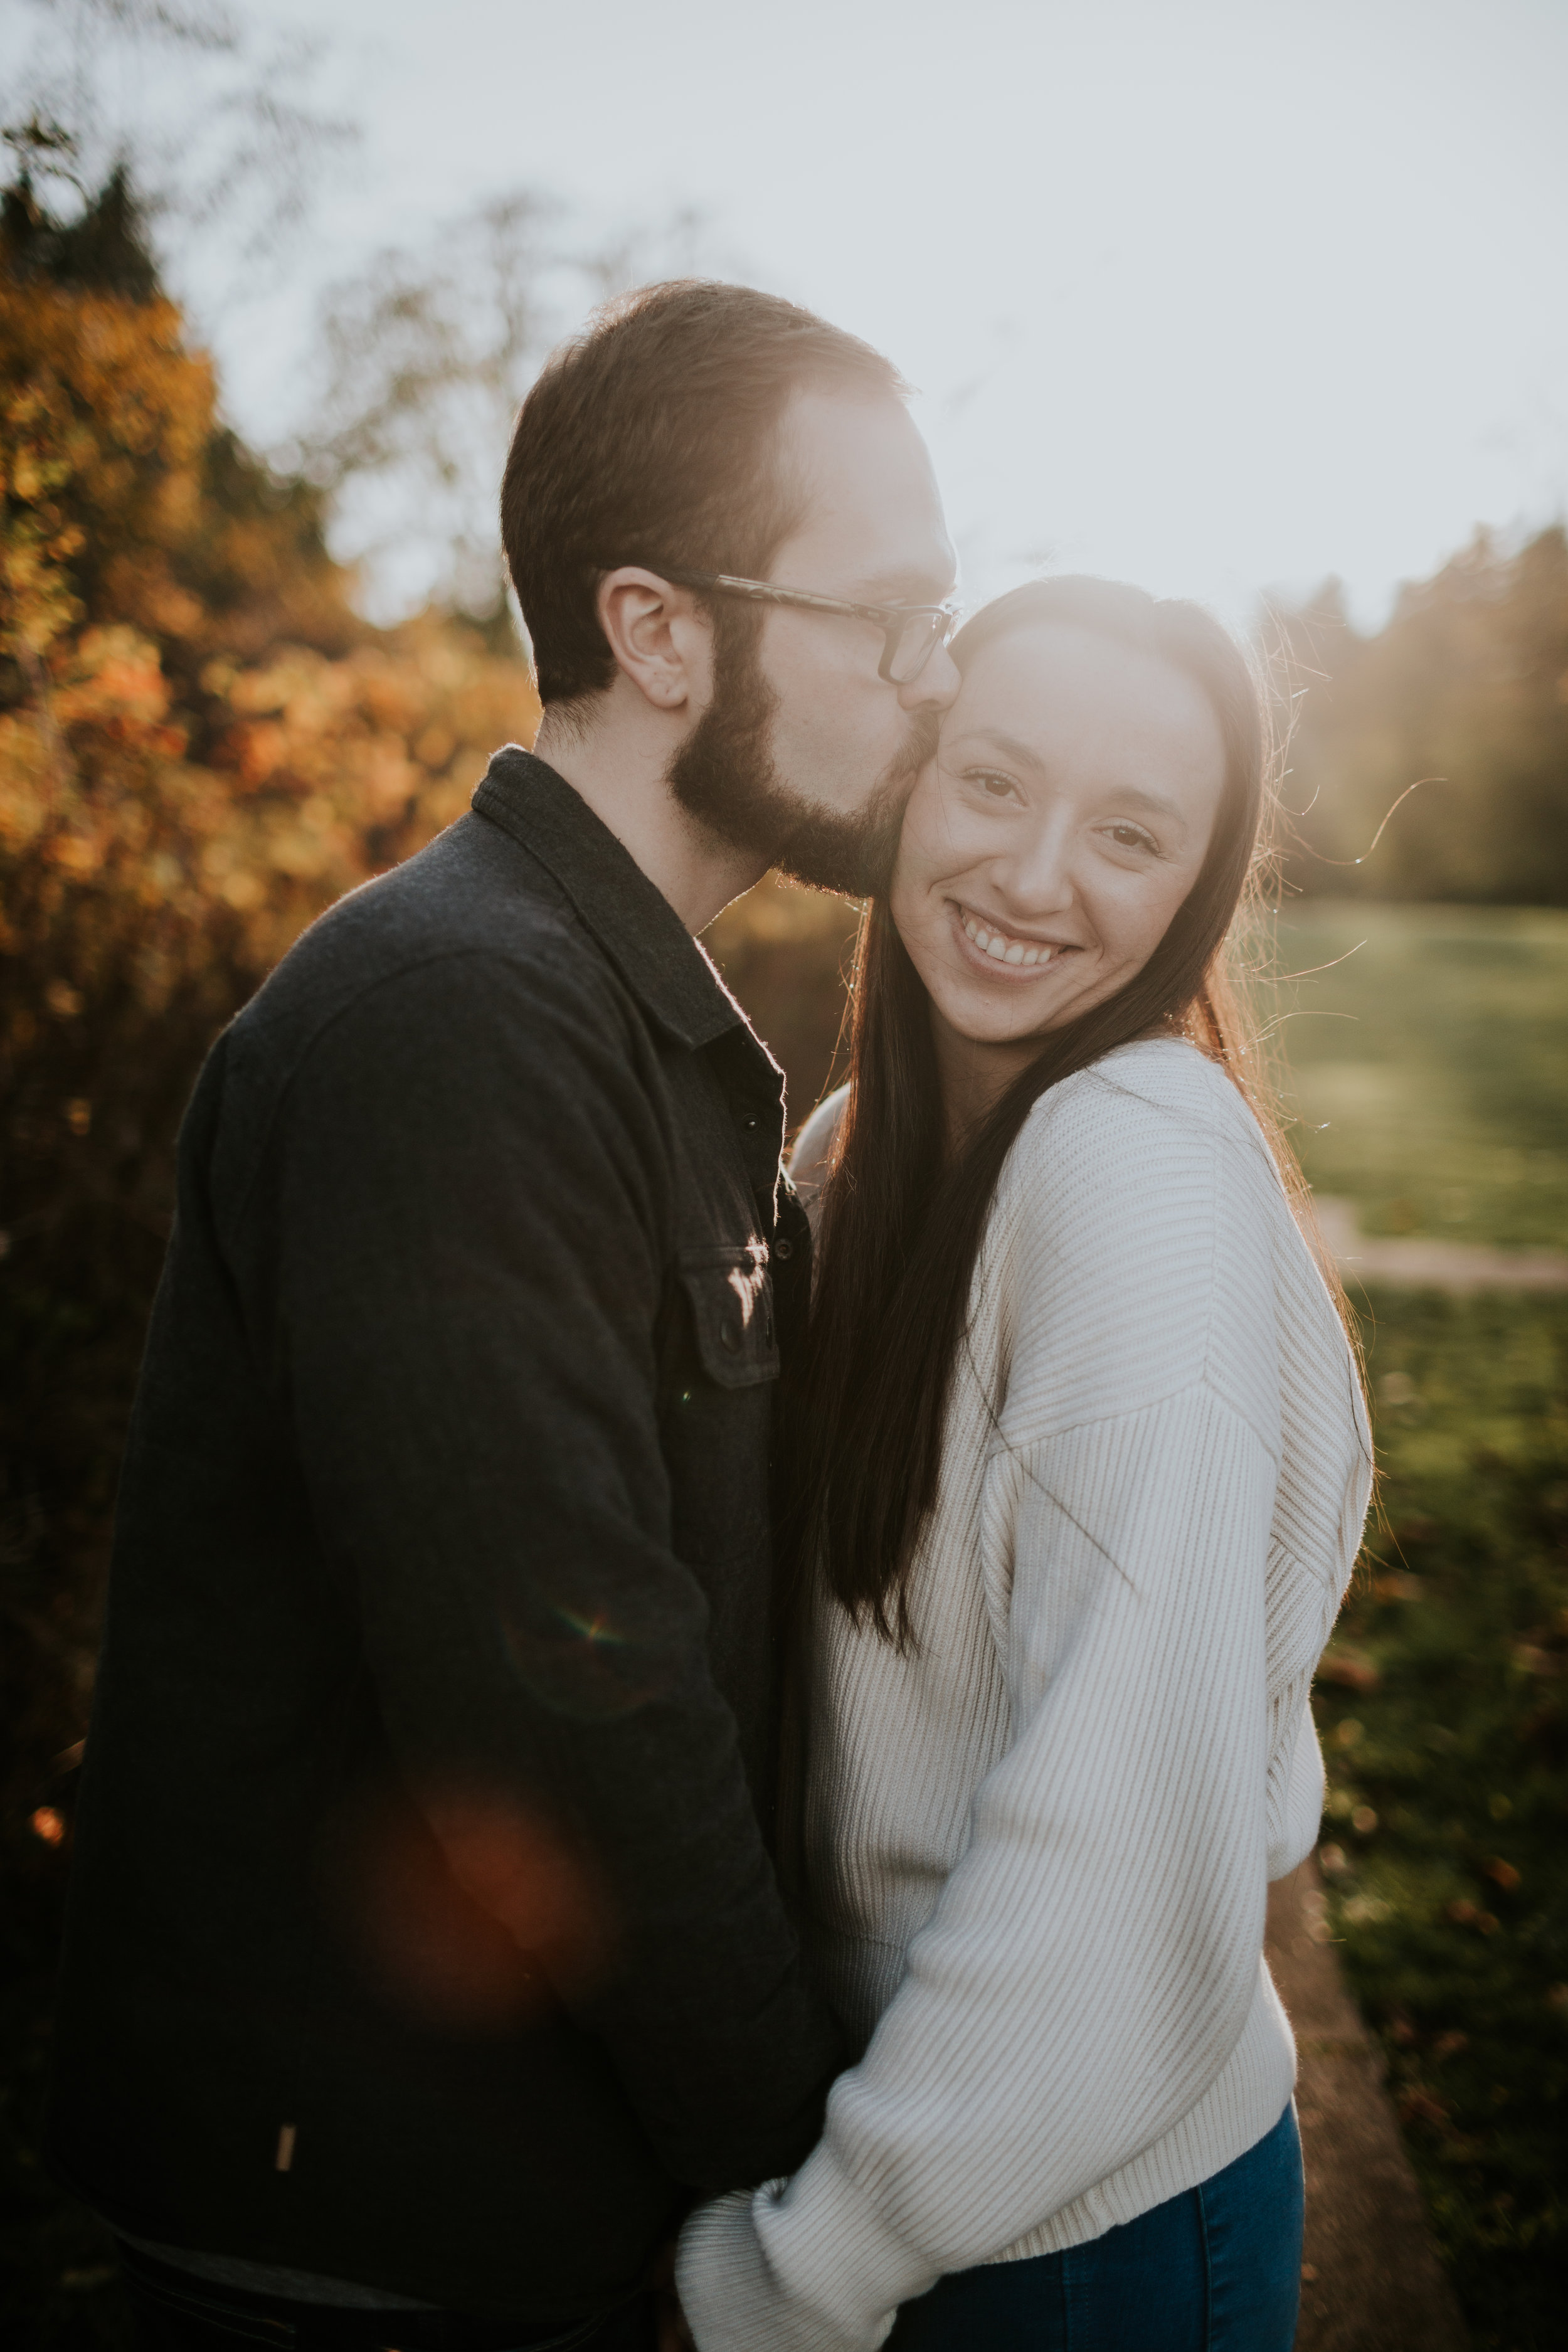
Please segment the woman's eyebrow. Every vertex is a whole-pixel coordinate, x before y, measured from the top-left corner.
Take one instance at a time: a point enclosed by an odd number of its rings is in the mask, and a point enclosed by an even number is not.
[[[1048,763],[1036,749],[1024,740],[1002,731],[982,727],[944,744],[943,750],[955,751],[960,745],[984,746],[1018,764],[1027,766],[1043,776],[1048,772]]]
[[[1161,817],[1184,833],[1187,828],[1187,818],[1178,804],[1166,797],[1137,787],[1116,789],[1108,795],[1116,805],[1135,809]]]
[[[1050,764],[1034,746],[1007,733],[987,728],[980,728],[942,745],[951,757],[963,747],[984,746],[1045,778],[1050,774]],[[1159,817],[1185,835],[1189,821],[1178,803],[1167,797],[1138,786],[1117,786],[1106,788],[1106,798],[1115,805]]]

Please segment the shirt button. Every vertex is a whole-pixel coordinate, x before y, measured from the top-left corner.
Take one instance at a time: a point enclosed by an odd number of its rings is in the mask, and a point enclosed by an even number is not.
[[[743,1129],[750,1131],[757,1129],[761,1123],[759,1118],[754,1115],[748,1115],[742,1119],[741,1123]]]
[[[732,1319],[727,1319],[721,1325],[719,1335],[721,1345],[728,1353],[735,1354],[740,1351],[742,1341],[741,1327]]]
[[[773,1244],[773,1255],[782,1260],[788,1260],[793,1254],[793,1244],[787,1239],[780,1238]]]

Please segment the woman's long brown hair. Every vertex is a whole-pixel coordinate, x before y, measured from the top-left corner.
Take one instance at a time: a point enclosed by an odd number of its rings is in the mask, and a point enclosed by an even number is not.
[[[1039,1051],[952,1160],[947,1156],[927,993],[879,897],[863,917],[853,972],[850,1090],[824,1196],[817,1276],[805,1357],[786,1401],[786,1574],[796,1591],[808,1567],[819,1572],[858,1622],[867,1613],[887,1639],[909,1642],[907,1578],[920,1528],[936,1501],[944,1418],[976,1257],[1002,1166],[1032,1107],[1047,1090],[1121,1045],[1162,1029],[1184,1033],[1228,1072],[1254,1105],[1293,1192],[1301,1184],[1248,1054],[1222,951],[1258,857],[1269,754],[1261,695],[1239,647],[1202,608],[1108,582],[1075,577],[1027,584],[981,610],[953,641],[961,671],[986,643],[1047,625],[1088,630],[1181,668],[1203,688],[1220,726],[1226,764],[1221,802],[1203,869],[1147,964],[1113,995],[1041,1039]]]

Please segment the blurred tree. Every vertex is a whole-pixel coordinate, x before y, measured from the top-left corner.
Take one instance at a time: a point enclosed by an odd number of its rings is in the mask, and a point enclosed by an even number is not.
[[[498,489],[515,415],[545,354],[594,304],[651,278],[692,274],[705,256],[706,234],[700,216],[688,210],[634,236],[594,245],[556,203],[524,188],[485,201],[441,226],[425,246],[383,249],[361,272],[329,289],[321,310],[321,373],[309,429],[286,456],[331,499],[335,539],[371,572],[376,608],[391,614],[433,595],[483,625],[498,644],[510,641],[511,627],[497,520]]]
[[[230,291],[250,287],[259,264],[278,257],[308,215],[316,190],[358,135],[353,123],[322,111],[311,94],[325,51],[321,43],[216,0],[26,0],[36,30],[9,94],[7,140],[41,184],[52,212],[69,211],[71,200],[105,188],[117,164],[131,168],[139,192],[139,235],[154,228],[160,269],[179,278],[212,240],[220,239]]]
[[[45,215],[25,177],[6,194],[0,236],[0,1100],[8,1146],[3,1213],[14,1320],[7,1331],[11,1402],[54,1465],[27,1439],[9,1459],[9,1505],[41,1528],[55,1477],[79,1489],[82,1334],[116,1332],[105,1408],[117,1419],[167,1211],[172,1129],[206,1042],[309,919],[340,892],[406,855],[460,811],[494,743],[531,730],[536,708],[521,665],[489,654],[472,631],[428,617],[389,637],[368,627],[348,601],[352,581],[324,552],[319,492],[275,477],[216,420],[211,366],[184,345],[178,310],[157,289],[126,176],[120,170],[71,225]]]
[[[384,248],[324,294],[319,309],[316,365],[295,436],[274,452],[274,472],[320,492],[334,547],[359,571],[358,605],[385,621],[437,603],[474,620],[500,653],[517,645],[496,525],[497,491],[514,415],[545,353],[595,302],[650,278],[733,268],[714,251],[702,216],[687,208],[620,236],[593,236],[555,200],[525,187],[485,200],[437,226],[424,242]],[[268,285],[264,264],[286,252],[321,184],[359,134],[354,125],[322,110],[314,96],[328,52],[321,42],[271,31],[257,10],[204,0],[28,0],[41,31],[15,92],[6,138],[55,225],[58,282],[89,283],[90,260],[74,209],[95,188],[93,233],[111,226],[102,198],[117,171],[138,189],[137,230],[148,265],[181,291],[187,314],[198,282],[209,310],[240,305]],[[222,275],[205,265],[221,245]],[[134,291],[121,267],[114,284]]]
[[[1272,615],[1292,664],[1306,680],[1286,797],[1295,813],[1296,850],[1286,858],[1287,886],[1305,891],[1394,898],[1568,905],[1568,533],[1558,524],[1511,548],[1484,530],[1430,580],[1405,588],[1386,626],[1368,637],[1351,627],[1336,582],[1331,582],[1305,606]],[[1400,795],[1419,782],[1375,846],[1373,838]]]

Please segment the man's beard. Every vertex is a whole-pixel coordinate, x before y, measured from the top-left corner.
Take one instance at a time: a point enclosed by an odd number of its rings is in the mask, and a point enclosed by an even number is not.
[[[890,877],[903,810],[919,773],[935,751],[939,723],[933,711],[913,713],[906,738],[861,810],[843,814],[805,798],[786,786],[773,762],[772,740],[778,698],[762,671],[752,630],[727,631],[717,631],[714,693],[709,707],[668,767],[668,780],[679,804],[717,839],[754,855],[802,883],[858,898],[884,892]]]

